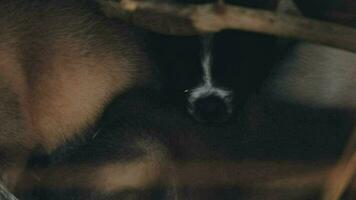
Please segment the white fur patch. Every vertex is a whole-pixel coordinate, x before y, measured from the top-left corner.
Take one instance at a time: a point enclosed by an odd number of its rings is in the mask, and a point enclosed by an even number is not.
[[[202,76],[203,83],[200,84],[196,87],[191,90],[189,96],[188,101],[192,106],[196,100],[200,98],[206,97],[212,95],[219,97],[225,102],[228,108],[228,112],[230,113],[232,112],[232,108],[231,104],[232,100],[232,91],[216,86],[214,84],[211,72],[213,56],[212,58],[212,42],[213,36],[214,35],[210,34],[208,35],[203,37],[203,48],[201,62],[203,69],[203,78]],[[194,110],[190,110],[191,113]]]
[[[211,86],[213,85],[212,74],[211,76],[212,60],[212,52],[211,54],[212,48],[212,42],[213,36],[212,34],[203,37],[203,50],[202,55],[201,62],[203,69],[203,81],[205,85]]]
[[[188,99],[189,103],[192,103],[199,98],[201,98],[213,95],[221,98],[227,103],[231,103],[232,99],[232,92],[224,89],[223,88],[213,87],[205,84],[195,88],[191,91]]]

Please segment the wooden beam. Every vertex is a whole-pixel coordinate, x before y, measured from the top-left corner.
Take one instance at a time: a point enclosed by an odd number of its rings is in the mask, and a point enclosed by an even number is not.
[[[164,34],[179,35],[191,35],[209,32],[217,32],[226,29],[236,29],[256,32],[312,42],[356,52],[356,29],[342,25],[310,19],[300,16],[294,16],[263,10],[254,9],[224,4],[225,3],[197,5],[181,5],[164,3],[152,1],[124,0],[119,1],[97,0],[105,14],[110,17],[115,17],[123,19],[148,30]]]

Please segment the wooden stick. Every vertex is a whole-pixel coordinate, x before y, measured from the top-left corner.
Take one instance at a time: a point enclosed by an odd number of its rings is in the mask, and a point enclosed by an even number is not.
[[[337,164],[335,168],[331,171],[330,176],[325,186],[325,192],[324,190],[323,200],[336,200],[340,199],[342,195],[345,191],[353,179],[356,173],[356,124],[350,137],[349,142],[340,160]]]
[[[103,0],[97,0],[101,6],[106,15],[110,17],[117,17],[128,21],[136,25],[158,33],[177,35],[191,35],[208,32],[217,32],[226,29],[237,29],[247,31],[251,31],[312,42],[356,52],[356,29],[341,25],[305,18],[301,16],[292,16],[263,10],[253,9],[224,4],[184,5],[180,5],[154,2],[150,1],[124,0],[118,2]]]
[[[14,195],[9,192],[1,182],[0,183],[0,200],[18,200]]]

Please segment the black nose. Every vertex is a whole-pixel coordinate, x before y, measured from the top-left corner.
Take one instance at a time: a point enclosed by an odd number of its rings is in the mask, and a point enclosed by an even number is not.
[[[224,100],[223,98],[213,95],[209,95],[211,96],[203,97],[199,98],[193,102],[193,105],[191,105],[191,112],[194,117],[199,120],[205,122],[209,122],[213,123],[218,122],[222,122],[228,119],[229,114],[229,109],[227,104]]]

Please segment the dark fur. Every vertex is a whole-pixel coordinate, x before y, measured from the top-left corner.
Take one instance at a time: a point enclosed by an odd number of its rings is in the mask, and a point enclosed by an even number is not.
[[[212,77],[214,85],[229,90],[233,92],[233,99],[232,106],[236,112],[232,114],[238,115],[243,111],[243,107],[246,103],[247,99],[259,91],[262,85],[276,61],[279,51],[277,38],[261,34],[237,30],[224,30],[214,34],[212,41]],[[171,97],[171,101],[182,109],[186,109],[188,105],[188,100],[189,91],[198,86],[202,81],[203,76],[201,58],[203,50],[202,36],[195,36],[177,37],[153,33],[149,33],[146,38],[148,42],[148,51],[151,55],[153,61],[158,68],[159,76],[164,91]],[[250,7],[268,9],[272,9],[276,6],[267,1],[231,0],[225,2],[231,4]],[[197,1],[187,0],[167,0],[179,3],[212,3],[218,1],[208,0],[201,0]]]

